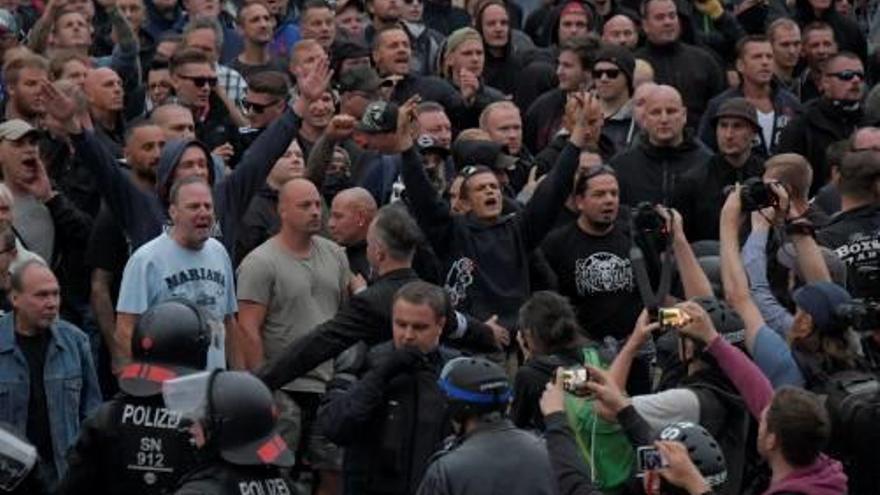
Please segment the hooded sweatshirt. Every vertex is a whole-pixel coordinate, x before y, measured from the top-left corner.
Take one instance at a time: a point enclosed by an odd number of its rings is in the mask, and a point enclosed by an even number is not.
[[[159,235],[167,221],[168,197],[174,172],[185,150],[191,146],[200,147],[211,160],[210,150],[197,140],[173,140],[167,143],[163,149],[156,172],[157,182],[156,191],[148,191],[138,187],[118,165],[111,154],[92,132],[71,136],[78,155],[94,174],[103,198],[116,216],[134,250]],[[252,197],[260,190],[276,160],[282,155],[298,130],[300,120],[289,109],[258,137],[245,153],[236,169],[229,175],[218,180],[213,166],[209,166],[209,182],[213,185],[214,208],[217,221],[216,233],[229,252],[234,253],[236,229]]]
[[[843,495],[847,493],[847,477],[844,473],[842,466],[839,462],[823,454],[811,465],[794,471],[782,480],[772,483],[763,495],[788,494],[821,495]]]

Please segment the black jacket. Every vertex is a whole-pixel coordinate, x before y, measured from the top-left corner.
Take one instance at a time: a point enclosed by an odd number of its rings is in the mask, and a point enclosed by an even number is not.
[[[424,101],[435,101],[443,106],[455,129],[462,130],[460,119],[467,118],[467,109],[459,92],[449,83],[445,80],[434,76],[419,76],[408,74],[396,84],[392,94],[390,100],[398,104],[402,104],[417,93]]]
[[[849,137],[856,127],[861,123],[863,114],[861,108],[847,110],[840,105],[825,98],[819,98],[810,102],[806,105],[802,114],[796,118],[785,128],[781,134],[777,151],[781,153],[793,152],[803,155],[809,162],[813,169],[813,179],[810,191],[811,196],[830,179],[830,170],[826,158],[826,149],[830,144]]]
[[[251,200],[241,220],[237,237],[234,258],[236,268],[248,253],[278,232],[280,228],[280,221],[277,210],[278,200],[278,191],[272,189],[265,185]]]
[[[447,410],[446,400],[437,383],[441,370],[446,362],[459,355],[454,351],[441,347],[421,358],[415,365],[402,369],[388,369],[396,351],[391,342],[387,342],[368,353],[366,372],[359,381],[347,387],[341,379],[333,383],[340,388],[330,388],[318,413],[317,427],[333,442],[345,448],[344,475],[345,495],[395,494],[406,495],[414,492],[422,478],[431,456],[440,446],[443,439],[452,432],[451,418]]]
[[[649,61],[655,72],[655,83],[674,86],[678,90],[688,111],[687,121],[689,127],[696,128],[710,100],[727,88],[724,73],[715,58],[702,48],[677,41],[670,44],[660,46],[649,43],[636,51],[635,56]]]
[[[471,19],[467,12],[463,8],[452,6],[450,1],[446,0],[429,0],[424,2],[423,21],[426,25],[438,31],[445,36],[460,28],[469,26]]]
[[[293,494],[298,493],[294,485],[287,477],[280,468],[270,465],[241,466],[232,464],[217,457],[214,461],[203,464],[186,475],[174,493],[176,495],[232,495],[255,494]],[[132,494],[137,492],[127,492]]]
[[[409,195],[412,212],[447,271],[446,286],[457,309],[484,320],[495,314],[506,328],[515,328],[518,309],[531,293],[528,266],[530,252],[537,248],[552,226],[555,218],[571,191],[580,150],[569,143],[563,151],[556,166],[537,188],[532,198],[522,211],[512,215],[502,215],[494,224],[488,224],[470,215],[453,215],[446,203],[432,186],[416,151],[412,148],[403,153],[403,167],[401,175]]]
[[[802,27],[817,21],[829,24],[834,32],[834,37],[839,50],[851,52],[859,56],[863,62],[867,62],[867,41],[859,25],[853,20],[841,15],[836,11],[833,0],[830,7],[820,15],[816,15],[808,0],[797,0],[792,18]]]
[[[517,428],[507,419],[498,419],[494,421],[483,421],[472,431],[456,441],[453,446],[437,454],[426,472],[418,493],[422,495],[468,495],[478,492],[485,495],[557,495],[557,482],[550,464],[548,453],[541,438],[532,433]]]
[[[760,177],[764,170],[764,159],[752,154],[743,166],[734,169],[721,154],[716,154],[705,164],[692,168],[681,176],[675,189],[672,206],[682,214],[687,239],[692,242],[709,239],[717,240],[719,236],[719,222],[721,209],[726,197],[724,193],[725,188],[738,182],[741,183],[751,177]]]
[[[374,345],[390,340],[392,336],[392,300],[397,290],[408,283],[419,279],[415,271],[409,268],[392,271],[379,277],[363,291],[352,296],[333,318],[323,323],[303,337],[291,343],[276,360],[266,364],[257,375],[272,389],[277,389],[311,370],[321,363],[340,354],[349,347],[359,341]],[[488,350],[494,350],[495,346],[489,329],[479,321],[468,319],[468,342],[473,340],[473,346]],[[448,338],[456,335],[457,317],[450,305],[443,334]]]
[[[510,414],[512,420],[517,427],[526,429],[545,430],[544,418],[539,407],[539,401],[548,382],[553,379],[557,368],[562,367],[570,367],[583,364],[583,355],[579,346],[552,354],[533,356],[519,367],[516,373],[514,381],[514,394]]]
[[[834,216],[828,224],[816,234],[820,244],[834,250],[841,260],[847,264],[849,271],[847,281],[851,291],[855,288],[852,282],[855,280],[855,270],[859,267],[879,266],[880,260],[880,206],[874,205],[869,205],[847,211],[843,211]],[[855,298],[866,294],[853,294]]]
[[[565,108],[567,93],[557,88],[542,94],[528,109],[524,117],[523,140],[526,147],[534,153],[539,153],[552,142],[561,126]]]
[[[66,495],[89,494],[167,493],[175,487],[182,476],[196,466],[199,458],[182,421],[182,416],[165,408],[162,396],[135,397],[122,393],[113,399],[103,404],[83,423],[77,442],[68,453],[68,470],[58,492]]]
[[[643,136],[638,145],[616,156],[609,163],[616,170],[620,189],[620,204],[636,205],[640,202],[647,201],[653,204],[671,204],[676,185],[683,174],[692,168],[707,163],[712,156],[704,146],[686,133],[682,143],[674,147],[658,147],[650,143],[649,139]]]

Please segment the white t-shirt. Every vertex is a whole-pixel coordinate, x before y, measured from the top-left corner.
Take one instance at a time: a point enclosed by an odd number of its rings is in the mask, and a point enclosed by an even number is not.
[[[770,154],[770,148],[772,145],[775,117],[775,111],[765,113],[757,110],[758,122],[762,130],[762,134],[767,153]]]

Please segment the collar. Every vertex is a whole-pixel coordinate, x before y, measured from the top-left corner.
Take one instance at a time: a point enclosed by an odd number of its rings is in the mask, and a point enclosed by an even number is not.
[[[14,311],[4,315],[0,320],[0,353],[12,351],[16,346],[15,342],[14,323]],[[64,347],[58,333],[58,323],[56,319],[48,330],[51,334],[51,338],[50,343],[58,347]]]
[[[385,280],[398,280],[403,279],[418,278],[417,272],[410,267],[395,270],[388,272],[380,276],[375,279],[374,283]]]

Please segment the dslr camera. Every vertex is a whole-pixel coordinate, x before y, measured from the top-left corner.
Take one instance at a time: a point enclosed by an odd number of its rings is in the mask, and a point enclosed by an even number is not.
[[[760,210],[769,207],[775,207],[779,205],[779,198],[773,191],[769,184],[764,182],[760,177],[752,177],[741,183],[740,196],[743,212],[750,212]],[[728,186],[724,188],[724,196],[735,190],[733,186]]]
[[[871,266],[861,266],[851,273],[852,278],[851,285],[852,294],[856,297],[851,303],[839,305],[835,310],[835,316],[848,327],[859,332],[869,332],[880,329],[880,268]]]
[[[640,202],[632,211],[633,224],[637,235],[655,240],[657,246],[665,246],[669,234],[666,221],[656,210],[654,206],[649,202]]]

